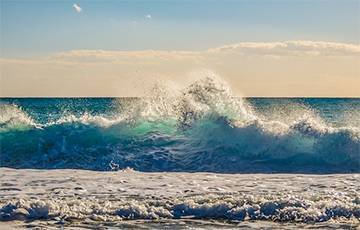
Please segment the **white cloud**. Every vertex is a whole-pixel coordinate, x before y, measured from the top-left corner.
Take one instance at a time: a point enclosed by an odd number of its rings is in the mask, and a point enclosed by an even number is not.
[[[152,19],[152,17],[149,13],[148,15],[147,13],[146,18],[151,19]]]
[[[134,61],[145,61],[143,62],[152,61],[158,61],[181,60],[186,60],[190,61],[195,62],[201,61],[204,57],[205,52],[181,51],[168,51],[154,50],[132,51],[123,51],[101,50],[72,50],[70,51],[62,52],[54,54],[51,59],[59,61],[72,62],[103,62],[101,61],[110,62],[108,61],[117,62],[123,62],[125,61],[130,63]]]
[[[187,77],[186,73],[203,69],[210,69],[226,79],[234,89],[244,95],[252,96],[344,96],[359,97],[358,85],[360,84],[359,71],[360,44],[339,43],[320,41],[281,41],[279,42],[242,42],[201,51],[155,50],[126,51],[110,50],[73,50],[54,54],[49,57],[28,59],[0,59],[1,72],[0,77],[0,82],[3,86],[0,95],[13,96],[124,96],[138,96],[143,94],[142,89],[133,87],[133,81],[152,82],[159,79],[170,80],[180,84],[186,83],[187,79],[192,80],[193,76]],[[46,81],[47,87],[42,87]],[[83,87],[85,81],[87,86]]]
[[[78,4],[74,3],[73,6],[73,8],[77,11],[75,12],[79,13],[83,10],[82,9]]]
[[[237,53],[245,55],[260,55],[283,56],[355,56],[360,55],[360,45],[358,44],[339,43],[335,42],[315,41],[298,40],[296,41],[270,42],[243,42],[235,44],[227,45],[207,50],[211,53]]]
[[[183,59],[195,59],[200,61],[210,57],[214,57],[247,56],[272,57],[311,57],[316,56],[320,57],[339,56],[347,56],[360,57],[360,45],[345,43],[341,43],[318,41],[285,41],[283,42],[243,42],[235,44],[223,46],[202,51],[177,51],[155,50],[129,51],[99,50],[74,50],[58,53],[52,56],[54,58],[58,60],[94,61],[111,60],[116,61],[122,59],[129,59],[133,58],[140,59],[168,60]]]

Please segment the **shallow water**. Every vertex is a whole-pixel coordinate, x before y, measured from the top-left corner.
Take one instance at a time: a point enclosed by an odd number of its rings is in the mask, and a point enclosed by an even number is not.
[[[105,228],[118,227],[145,227],[152,228],[174,226],[201,228],[213,227],[230,228],[238,226],[254,228],[267,226],[289,229],[301,226],[305,228],[348,228],[352,226],[359,226],[360,210],[360,174],[305,175],[301,174],[226,174],[204,173],[146,173],[134,171],[130,169],[114,172],[101,172],[81,170],[32,170],[0,168],[2,188],[0,192],[0,220],[12,225],[61,226],[101,226]],[[22,220],[27,222],[13,222]]]
[[[293,223],[281,223],[266,221],[253,221],[231,222],[227,222],[212,220],[125,220],[127,221],[113,222],[96,222],[92,221],[84,222],[76,222],[69,224],[59,224],[54,221],[34,221],[27,223],[17,221],[5,223],[8,229],[13,229],[25,228],[29,229],[33,228],[58,229],[62,227],[65,229],[110,229],[108,230],[117,229],[172,229],[176,230],[185,229],[285,229],[293,230],[296,229],[357,229],[360,225],[357,223],[343,223],[334,221],[309,224]]]

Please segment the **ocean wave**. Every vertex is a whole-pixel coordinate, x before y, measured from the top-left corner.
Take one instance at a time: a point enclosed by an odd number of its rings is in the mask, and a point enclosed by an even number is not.
[[[307,197],[303,197],[292,194],[290,195],[274,195],[270,196],[262,195],[254,195],[232,194],[226,195],[206,194],[208,195],[182,197],[165,199],[152,199],[148,198],[140,199],[129,198],[127,197],[109,200],[104,200],[100,198],[87,199],[86,197],[78,197],[77,199],[70,197],[64,197],[61,199],[52,198],[43,200],[33,198],[21,199],[14,199],[9,201],[0,208],[0,221],[47,219],[69,221],[90,219],[96,221],[113,221],[137,219],[178,219],[182,218],[224,220],[236,221],[257,220],[267,220],[280,222],[314,223],[337,219],[358,222],[360,218],[359,204],[359,200],[352,200],[345,196],[328,196],[321,199],[315,195]]]
[[[11,130],[25,130],[31,128],[35,128],[39,127],[29,115],[16,105],[12,104],[11,105],[5,104],[0,104],[0,132],[5,132]]]
[[[281,223],[297,223],[312,224],[320,222],[350,224],[359,225],[360,215],[360,194],[358,188],[359,174],[306,175],[302,174],[230,174],[208,173],[160,173],[144,173],[129,169],[113,172],[106,172],[66,169],[48,170],[18,169],[1,168],[0,171],[3,175],[0,193],[0,221],[23,220],[41,220],[52,221],[66,226],[91,220],[95,222],[120,222],[124,220],[182,220],[186,219],[236,222],[262,220]]]
[[[315,111],[306,108],[299,111],[292,109],[296,115],[277,117],[259,115],[245,99],[235,97],[228,86],[211,73],[209,77],[199,80],[179,92],[169,92],[163,85],[159,84],[149,91],[149,96],[122,105],[121,111],[110,115],[100,114],[96,115],[86,112],[79,114],[64,113],[60,118],[43,123],[38,122],[18,106],[11,104],[4,104],[0,110],[1,166],[21,168],[78,168],[100,170],[108,170],[129,167],[144,171],[205,171],[228,172],[360,172],[360,128],[355,126],[334,127],[326,123]]]

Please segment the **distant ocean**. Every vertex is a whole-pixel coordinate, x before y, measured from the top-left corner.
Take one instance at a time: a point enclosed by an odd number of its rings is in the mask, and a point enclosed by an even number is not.
[[[221,172],[244,173],[252,172],[321,173],[345,173],[360,172],[360,98],[237,98],[211,80],[195,83],[175,97],[167,97],[159,89],[155,89],[153,94],[144,98],[0,98],[0,128],[1,148],[0,167],[51,169],[62,168],[100,170],[114,170],[128,167],[141,171]]]

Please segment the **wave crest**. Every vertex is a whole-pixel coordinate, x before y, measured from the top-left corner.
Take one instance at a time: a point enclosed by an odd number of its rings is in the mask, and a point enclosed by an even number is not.
[[[30,116],[19,107],[17,105],[11,104],[0,104],[0,132],[4,132],[10,130],[18,129],[19,130],[24,130],[28,129],[32,127],[38,127],[38,126]]]
[[[114,168],[132,167],[144,171],[189,171],[249,172],[358,172],[360,168],[360,127],[334,127],[326,123],[314,110],[303,107],[298,111],[291,107],[293,114],[289,115],[273,116],[269,113],[259,114],[245,99],[235,97],[230,88],[211,72],[206,78],[198,80],[180,91],[170,91],[160,84],[155,85],[149,92],[147,97],[120,103],[119,112],[110,115],[100,114],[96,115],[86,112],[79,115],[65,114],[56,120],[38,124],[26,113],[15,105],[4,105],[0,113],[2,149],[1,166],[53,168],[65,167],[107,170],[113,169],[112,164],[118,166]],[[14,131],[17,138],[21,137],[24,141],[20,143],[13,136]]]

